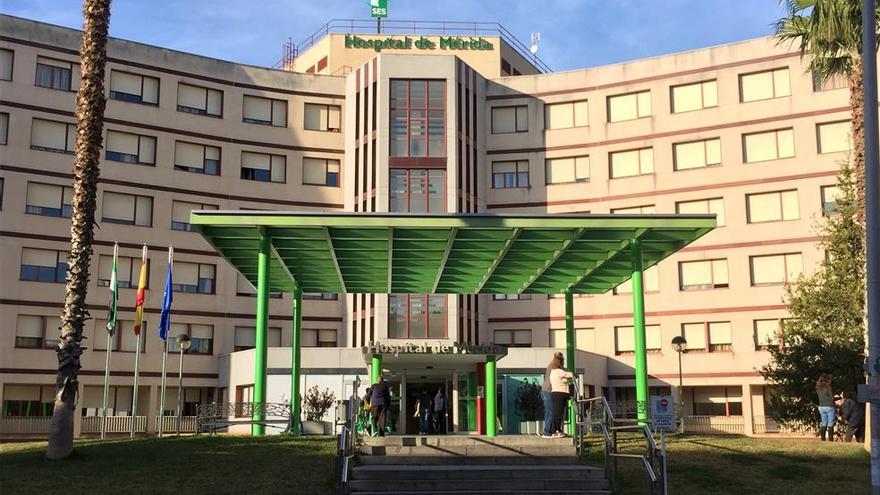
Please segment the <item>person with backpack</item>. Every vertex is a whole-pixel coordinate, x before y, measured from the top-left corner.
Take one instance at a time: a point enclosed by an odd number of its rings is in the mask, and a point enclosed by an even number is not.
[[[841,418],[846,427],[844,440],[848,443],[855,437],[858,443],[864,443],[865,419],[865,404],[848,397],[838,395],[834,397],[836,406],[839,407]]]
[[[373,436],[384,437],[386,427],[387,411],[391,403],[390,391],[382,376],[380,375],[377,382],[371,388],[370,400],[371,418],[371,424],[373,428]]]
[[[419,419],[419,434],[424,435],[429,433],[432,404],[431,398],[427,390],[423,389],[420,394],[416,402],[416,408],[414,416]]]
[[[433,402],[433,410],[434,430],[435,434],[446,434],[447,418],[447,400],[442,389],[439,388]]]

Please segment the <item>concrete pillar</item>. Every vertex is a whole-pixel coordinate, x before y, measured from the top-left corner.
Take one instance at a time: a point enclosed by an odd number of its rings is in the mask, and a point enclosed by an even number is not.
[[[158,415],[158,404],[159,386],[154,386],[150,385],[148,388],[148,398],[147,421],[147,434],[150,435],[158,431],[157,425]]]
[[[754,436],[754,430],[753,423],[754,419],[752,399],[752,392],[750,384],[744,384],[742,387],[742,410],[744,426],[743,433],[748,436]]]

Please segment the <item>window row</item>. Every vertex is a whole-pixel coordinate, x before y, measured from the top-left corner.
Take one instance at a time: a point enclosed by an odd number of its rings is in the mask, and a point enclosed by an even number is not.
[[[753,163],[795,157],[793,128],[742,134],[742,154],[744,163]],[[674,171],[716,167],[722,164],[720,137],[672,144],[673,166]],[[609,177],[613,179],[651,174],[655,172],[654,147],[608,152]],[[545,184],[559,184],[590,181],[590,154],[566,157],[545,159]],[[492,186],[497,189],[529,187],[529,160],[506,160],[492,162]],[[850,125],[848,121],[816,124],[816,134],[819,153],[845,152],[851,150]]]
[[[739,75],[739,101],[743,103],[791,96],[790,72],[787,66]],[[674,114],[695,111],[719,106],[717,79],[711,79],[690,83],[670,86],[669,91],[670,112]],[[653,116],[652,95],[649,89],[606,97],[606,121],[611,123],[638,119]],[[588,99],[555,103],[544,103],[544,130],[584,127],[589,126],[588,111]],[[494,106],[491,111],[491,133],[497,134],[529,132],[528,105]],[[814,76],[813,89],[817,91],[846,87],[846,81],[841,78],[822,79]]]
[[[145,105],[159,106],[160,101],[160,78],[112,68],[109,73],[109,99]],[[80,84],[80,63],[41,56],[37,56],[34,82],[35,86],[64,91],[77,91]],[[177,111],[223,118],[224,91],[182,82],[177,82]],[[288,127],[288,100],[251,95],[243,95],[242,110],[242,122],[279,127]],[[341,130],[341,106],[305,102],[303,127],[307,130],[337,132]],[[0,48],[0,80],[12,80],[12,69],[14,61],[14,51]]]

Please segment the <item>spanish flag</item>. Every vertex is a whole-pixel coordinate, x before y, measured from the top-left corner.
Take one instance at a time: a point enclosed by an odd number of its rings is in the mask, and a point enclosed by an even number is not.
[[[134,325],[134,334],[139,337],[143,319],[143,308],[146,294],[147,274],[147,258],[148,248],[144,244],[142,254],[142,263],[140,271],[136,300],[136,313]]]

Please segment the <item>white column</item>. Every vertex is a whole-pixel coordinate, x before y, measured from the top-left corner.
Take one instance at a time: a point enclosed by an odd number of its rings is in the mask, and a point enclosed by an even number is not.
[[[752,404],[752,393],[750,384],[744,384],[742,387],[742,410],[744,426],[743,433],[748,436],[754,436],[754,431],[753,425],[754,417]]]
[[[457,433],[460,431],[459,416],[459,375],[457,370],[454,370],[452,376],[452,412],[453,432]]]
[[[407,419],[407,396],[406,391],[407,385],[406,374],[406,370],[402,370],[400,382],[400,402],[399,400],[400,409],[398,417],[398,431],[401,435],[405,434],[405,431]]]

